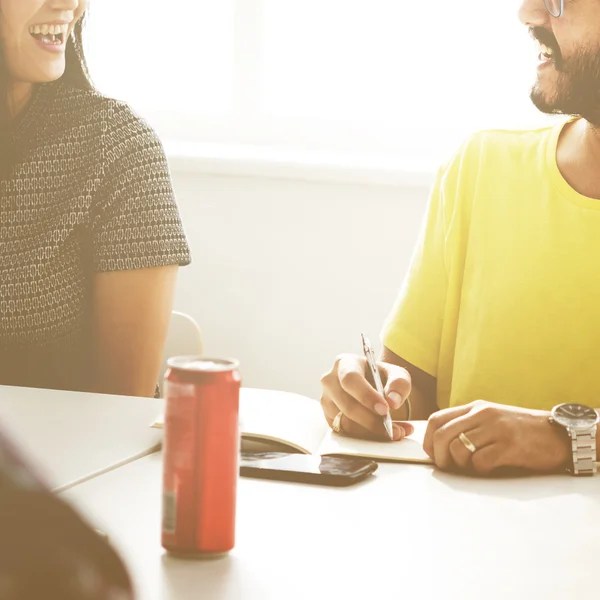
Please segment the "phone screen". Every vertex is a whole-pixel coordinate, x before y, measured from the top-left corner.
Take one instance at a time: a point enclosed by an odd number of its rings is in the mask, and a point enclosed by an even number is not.
[[[372,473],[377,469],[377,462],[361,458],[277,453],[273,452],[252,454],[242,453],[240,469],[240,475],[251,477],[321,484],[326,485],[348,485],[362,480]]]

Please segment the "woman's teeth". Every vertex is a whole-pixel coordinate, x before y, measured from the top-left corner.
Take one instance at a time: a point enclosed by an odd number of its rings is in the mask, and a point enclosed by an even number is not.
[[[44,24],[40,25],[31,26],[29,30],[31,34],[49,34],[56,35],[61,33],[64,34],[68,33],[69,24],[51,25]]]
[[[34,38],[49,44],[60,45],[66,40],[69,28],[69,24],[62,24],[56,25],[43,24],[29,27],[29,32]]]

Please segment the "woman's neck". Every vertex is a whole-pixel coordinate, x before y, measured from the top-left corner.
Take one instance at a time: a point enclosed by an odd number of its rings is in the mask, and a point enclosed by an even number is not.
[[[11,117],[15,120],[23,112],[32,97],[34,85],[32,83],[22,82],[18,82],[13,84],[12,92],[9,96],[9,109]]]

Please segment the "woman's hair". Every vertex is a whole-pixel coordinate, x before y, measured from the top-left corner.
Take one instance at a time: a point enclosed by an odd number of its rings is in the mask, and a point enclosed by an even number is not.
[[[74,27],[66,45],[66,68],[61,80],[66,82],[73,87],[81,89],[89,89],[93,87],[89,74],[83,46],[83,32],[85,17],[85,12]],[[4,142],[7,139],[13,124],[13,120],[10,109],[11,77],[0,39],[0,137],[3,141],[0,145],[0,179],[7,170],[14,154],[14,149]]]
[[[67,42],[66,51],[66,67],[65,72],[61,79],[65,81],[74,87],[82,89],[88,89],[93,88],[84,52],[83,41],[83,30],[86,17],[85,12],[75,25],[72,33]]]

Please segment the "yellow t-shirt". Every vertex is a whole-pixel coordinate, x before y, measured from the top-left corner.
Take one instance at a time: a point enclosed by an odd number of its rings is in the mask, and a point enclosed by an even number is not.
[[[408,273],[382,334],[383,343],[395,353],[437,379],[439,408],[464,404],[478,399],[530,408],[549,409],[560,402],[573,401],[600,408],[600,201],[578,194],[563,178],[556,164],[557,141],[563,124],[533,131],[489,131],[475,134],[440,172],[434,185],[424,226]]]

